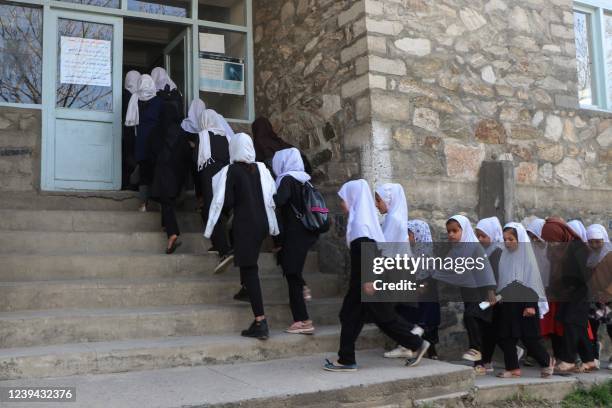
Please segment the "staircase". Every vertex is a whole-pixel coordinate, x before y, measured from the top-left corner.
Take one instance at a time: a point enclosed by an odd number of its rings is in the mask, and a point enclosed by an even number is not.
[[[319,273],[316,253],[309,254],[305,268],[305,278],[315,298],[309,304],[309,311],[318,330],[315,336],[285,335],[281,330],[291,323],[286,284],[272,254],[263,252],[259,262],[266,312],[272,331],[270,340],[264,342],[240,337],[239,332],[248,326],[252,318],[250,305],[231,299],[239,287],[238,271],[232,268],[220,276],[212,274],[217,258],[205,251],[211,245],[201,236],[201,222],[194,210],[179,213],[182,245],[175,255],[165,255],[166,236],[161,232],[159,212],[141,213],[128,209],[137,207],[132,195],[113,197],[78,195],[64,197],[60,195],[34,196],[28,202],[5,196],[0,205],[0,380],[28,379],[126,372],[271,360],[337,351],[339,333],[340,283],[335,276]],[[360,342],[360,348],[371,348],[382,344],[380,333],[367,327]]]

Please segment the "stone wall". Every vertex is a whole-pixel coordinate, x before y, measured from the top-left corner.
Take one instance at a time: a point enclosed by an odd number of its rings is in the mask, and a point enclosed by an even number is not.
[[[40,153],[41,131],[41,110],[35,109],[28,109],[0,107],[0,191],[29,191],[38,190],[40,183]]]
[[[335,221],[332,232],[323,236],[319,248],[324,271],[337,272],[343,269],[343,262],[346,252],[343,237],[344,222],[338,206],[337,191],[341,183],[360,174],[360,146],[346,146],[345,141],[351,138],[352,129],[361,125],[369,127],[369,100],[358,94],[368,94],[368,82],[355,77],[356,66],[353,55],[367,52],[363,2],[351,0],[254,0],[255,86],[256,115],[269,117],[278,133],[286,140],[297,146],[307,154],[315,170],[314,179],[320,189],[326,193]]]
[[[366,66],[371,79],[372,137],[381,165],[374,173],[372,181],[399,180],[405,185],[412,207],[411,216],[428,218],[441,233],[445,218],[452,212],[461,211],[475,219],[476,183],[482,160],[510,160],[514,164],[517,183],[517,217],[521,219],[533,214],[544,216],[552,213],[608,224],[612,198],[612,115],[578,109],[576,64],[571,0],[532,1],[474,0],[365,0],[368,53],[357,57],[357,66]]]

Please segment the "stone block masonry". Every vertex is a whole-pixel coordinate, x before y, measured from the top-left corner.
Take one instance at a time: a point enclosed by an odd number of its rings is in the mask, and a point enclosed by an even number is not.
[[[0,111],[0,191],[31,191],[39,188],[40,172],[41,110],[3,107]]]

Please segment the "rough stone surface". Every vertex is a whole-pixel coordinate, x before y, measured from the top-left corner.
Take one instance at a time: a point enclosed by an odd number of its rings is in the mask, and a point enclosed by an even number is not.
[[[485,155],[484,149],[481,145],[477,146],[468,146],[455,143],[446,143],[444,150],[447,167],[447,173],[449,177],[471,179],[475,179],[478,174],[480,167],[480,165],[484,159]]]

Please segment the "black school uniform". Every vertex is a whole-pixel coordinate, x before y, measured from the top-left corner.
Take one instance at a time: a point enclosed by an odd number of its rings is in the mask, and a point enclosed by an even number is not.
[[[481,321],[482,345],[482,360],[476,363],[476,365],[482,365],[491,363],[494,353],[498,338],[497,329],[497,322],[499,321],[497,304],[489,308],[491,311],[491,321]],[[496,248],[488,257],[490,263],[495,277],[495,281],[498,282],[499,270],[499,263],[503,250],[500,248]]]
[[[229,143],[226,137],[209,132],[211,152],[211,156],[212,160],[198,173],[198,182],[203,198],[203,205],[201,213],[202,214],[203,226],[207,224],[210,206],[213,198],[213,192],[212,179],[222,168],[228,165],[230,160],[229,151]],[[222,214],[214,228],[211,238],[212,245],[219,253],[222,257],[230,251],[230,245],[228,242],[226,233],[227,225],[227,217]],[[199,141],[199,136],[195,151],[195,161],[197,167],[197,161]]]
[[[234,265],[240,267],[241,280],[249,295],[254,316],[263,316],[264,312],[257,262],[263,241],[269,233],[269,226],[263,196],[259,170],[256,164],[249,164],[238,162],[230,165],[227,174],[224,208],[224,212],[234,211],[232,232],[234,247]]]
[[[303,184],[291,176],[284,176],[275,196],[275,202],[277,207],[280,236],[275,239],[275,243],[282,248],[278,255],[278,259],[289,286],[289,299],[294,321],[304,321],[309,320],[302,292],[304,284],[303,275],[303,268],[309,250],[315,243],[319,235],[306,229],[296,215],[296,211],[304,213]]]
[[[361,244],[376,241],[363,237],[354,240],[350,243],[351,273],[348,291],[344,299],[340,313],[341,331],[339,356],[338,363],[345,365],[351,365],[356,363],[355,356],[355,343],[366,321],[373,321],[383,332],[397,343],[404,347],[414,351],[418,350],[422,345],[423,340],[410,332],[415,326],[399,316],[396,312],[394,303],[383,302],[361,303],[361,257],[362,253]]]
[[[515,370],[519,368],[519,364],[516,349],[517,344],[520,339],[530,356],[534,358],[541,367],[548,367],[551,359],[541,341],[540,330],[540,320],[538,304],[538,295],[532,290],[515,281],[501,291],[503,299],[501,303],[496,306],[496,327],[498,335],[498,342],[503,351],[506,370]],[[531,317],[524,317],[523,313],[526,308],[535,308],[535,315]]]
[[[151,198],[160,202],[162,209],[162,226],[166,228],[168,237],[181,234],[176,220],[175,201],[181,192],[190,160],[190,151],[183,131],[176,121],[179,113],[169,114],[164,112],[163,126],[152,140],[152,150],[154,158],[154,174],[151,189]],[[164,115],[168,115],[169,121]]]

